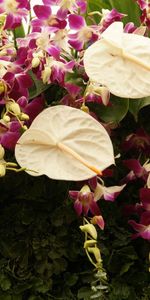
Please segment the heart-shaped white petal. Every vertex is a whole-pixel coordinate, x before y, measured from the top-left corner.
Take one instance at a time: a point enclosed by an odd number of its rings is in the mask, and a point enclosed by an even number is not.
[[[78,181],[90,178],[98,174],[108,166],[114,164],[114,157],[112,144],[108,134],[102,125],[89,115],[78,109],[73,108],[61,105],[52,107],[46,109],[36,117],[31,126],[21,137],[18,142],[15,149],[15,155],[18,162],[21,166],[33,171],[26,171],[33,176],[38,176],[44,174],[53,179]]]
[[[104,85],[109,89],[111,93],[117,96],[127,98],[138,98],[145,97],[150,95],[150,39],[141,35],[125,33],[123,31],[123,22],[113,22],[104,32],[101,39],[96,42],[85,51],[84,58],[84,64],[86,72],[89,77],[91,81]]]

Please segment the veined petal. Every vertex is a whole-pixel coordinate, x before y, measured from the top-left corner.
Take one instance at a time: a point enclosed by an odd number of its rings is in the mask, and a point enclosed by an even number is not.
[[[79,200],[76,200],[74,204],[74,208],[77,214],[80,216],[82,212],[82,205]]]
[[[50,6],[42,5],[35,5],[33,8],[34,12],[37,17],[37,18],[42,19],[48,19],[51,14],[52,13],[51,8]]]
[[[77,15],[73,14],[70,14],[68,18],[70,29],[74,29],[79,30],[86,25],[85,20],[82,16]]]
[[[124,188],[126,185],[125,183],[124,185],[118,186],[104,187],[104,199],[108,201],[112,201],[112,203]]]

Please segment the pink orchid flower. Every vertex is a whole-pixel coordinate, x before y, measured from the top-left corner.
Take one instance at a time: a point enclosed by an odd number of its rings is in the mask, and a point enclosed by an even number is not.
[[[84,18],[81,16],[73,14],[70,14],[68,18],[69,24],[70,29],[75,30],[76,30],[76,32],[68,35],[69,38],[68,43],[75,49],[79,51],[83,50],[84,46],[84,44],[88,42],[92,43],[96,41],[98,39],[98,35],[95,29],[87,25]]]
[[[0,14],[5,13],[6,13],[5,29],[12,29],[20,25],[21,25],[22,19],[27,17],[29,9],[30,9],[30,1],[28,0],[0,0]]]
[[[67,19],[66,18],[68,13],[77,13],[80,9],[80,13],[83,14],[86,12],[87,4],[88,3],[84,0],[51,0],[43,0],[43,3],[46,5],[58,5],[59,7],[58,11],[57,12],[57,17],[61,20]]]
[[[94,215],[100,215],[100,210],[98,206],[94,197],[94,194],[90,189],[88,185],[84,185],[80,191],[69,191],[69,196],[75,201],[74,203],[74,207],[76,212],[79,216],[83,213],[85,215],[87,215],[89,211]]]
[[[140,219],[140,223],[138,223],[133,220],[129,220],[128,223],[132,226],[135,231],[137,231],[137,233],[133,234],[132,237],[134,239],[138,237],[142,237],[143,239],[150,240],[150,211],[147,211],[142,214]]]

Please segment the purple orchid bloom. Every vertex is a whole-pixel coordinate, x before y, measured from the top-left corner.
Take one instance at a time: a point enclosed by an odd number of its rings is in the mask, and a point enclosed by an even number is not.
[[[57,10],[57,15],[58,19],[63,20],[67,18],[68,13],[78,13],[79,9],[80,11],[80,13],[83,14],[86,12],[87,4],[88,3],[84,0],[74,0],[70,1],[66,0],[43,0],[43,3],[46,5],[58,5],[59,7],[58,12]]]
[[[143,239],[150,240],[150,211],[147,211],[142,214],[140,219],[140,223],[138,223],[133,220],[129,220],[128,223],[132,226],[135,231],[137,231],[137,233],[133,234],[132,237],[134,239],[138,237],[142,237]]]
[[[0,144],[5,148],[9,150],[14,150],[16,144],[18,140],[21,135],[21,126],[19,122],[17,121],[12,121],[12,122],[5,124],[1,122],[0,123]]]
[[[53,32],[54,32],[58,30],[63,29],[65,28],[67,24],[66,20],[58,20],[60,19],[56,16],[52,14],[52,10],[50,6],[46,5],[35,5],[33,8],[35,14],[37,18],[32,20],[31,24],[33,28],[35,28],[35,32],[37,27],[42,28],[43,26],[47,26],[52,29],[50,30]],[[34,29],[32,30],[34,31]]]
[[[69,191],[69,196],[75,201],[74,203],[74,207],[76,212],[79,216],[83,213],[85,215],[87,215],[89,211],[94,215],[101,215],[100,212],[100,210],[96,202],[94,197],[94,193],[92,192],[91,191],[88,185],[84,185],[80,191]]]
[[[111,11],[107,9],[102,9],[102,18],[99,25],[100,25],[100,31],[101,33],[107,29],[113,22],[117,21],[121,21],[123,17],[127,16],[126,15],[118,12],[114,7]]]
[[[27,17],[29,9],[30,9],[30,1],[28,0],[0,0],[0,13],[6,13],[6,17],[4,30],[5,29],[13,29],[16,27],[21,25],[22,19]]]
[[[81,16],[73,14],[70,14],[68,18],[69,24],[70,29],[75,30],[76,30],[76,33],[70,34],[68,36],[69,38],[68,43],[75,49],[79,51],[83,50],[84,46],[84,44],[88,42],[92,43],[96,41],[98,39],[98,35],[95,29],[90,26],[87,26],[87,25],[84,18]]]
[[[149,156],[150,152],[150,135],[145,132],[144,129],[141,128],[136,131],[136,133],[133,133],[127,136],[125,140],[122,145],[122,147],[124,151],[135,150],[137,152],[142,152]]]

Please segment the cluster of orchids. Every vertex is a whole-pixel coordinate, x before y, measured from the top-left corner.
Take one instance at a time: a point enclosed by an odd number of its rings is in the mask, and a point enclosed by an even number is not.
[[[108,88],[90,81],[85,71],[83,58],[85,50],[100,39],[102,35],[110,25],[123,19],[126,15],[114,9],[91,12],[87,11],[87,0],[43,0],[41,5],[33,5],[34,17],[31,11],[31,5],[29,0],[0,0],[0,105],[1,109],[0,130],[0,177],[4,176],[7,170],[21,170],[15,162],[7,162],[7,154],[15,149],[17,142],[23,133],[29,128],[33,121],[48,105],[44,96],[44,90],[48,89],[51,84],[57,85],[63,92],[63,96],[59,99],[58,104],[74,107],[87,113],[102,123],[109,135],[113,130],[113,124],[103,123],[95,114],[91,112],[88,103],[96,103],[102,106],[110,106],[110,92]],[[135,181],[140,179],[143,185],[139,191],[139,200],[137,204],[126,207],[126,212],[139,217],[139,222],[130,219],[129,223],[136,232],[132,238],[141,237],[150,241],[150,165],[148,158],[150,151],[150,136],[142,129],[127,136],[122,146],[123,151],[132,151],[136,154],[131,159],[123,161],[124,165],[130,172],[115,186],[104,186],[105,177],[113,177],[113,170],[110,168],[103,171],[102,176],[97,176],[79,184],[81,188],[69,192],[70,197],[74,202],[74,207],[78,216],[83,216],[85,224],[80,229],[93,238],[85,242],[86,253],[94,253],[97,263],[102,261],[97,247],[96,234],[93,228],[96,223],[103,231],[105,223],[100,209],[99,200],[102,199],[113,202],[123,189],[127,186],[129,181]],[[125,24],[124,33],[130,34],[145,35],[146,31],[150,26],[150,1],[137,0],[137,3],[142,11],[140,27],[136,27],[132,22]],[[31,93],[38,83],[42,87],[38,94]],[[146,157],[144,164],[140,160],[140,152]],[[95,14],[99,18],[99,22],[95,22]]]

